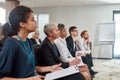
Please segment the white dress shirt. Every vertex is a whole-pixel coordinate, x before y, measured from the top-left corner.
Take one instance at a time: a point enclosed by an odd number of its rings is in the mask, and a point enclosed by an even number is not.
[[[36,43],[39,44],[40,44],[39,39],[35,39]]]
[[[64,62],[68,62],[74,59],[70,52],[69,51],[67,47],[66,41],[65,38],[63,39],[59,37],[59,38],[54,41],[57,47],[60,54],[60,60]]]

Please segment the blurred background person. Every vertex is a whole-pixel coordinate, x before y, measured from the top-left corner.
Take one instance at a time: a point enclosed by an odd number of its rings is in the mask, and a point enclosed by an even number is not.
[[[1,35],[0,46],[0,50],[2,50],[3,45],[5,41],[8,37],[11,37],[14,33],[10,27],[9,28],[9,23],[7,21],[3,26],[2,24],[0,31],[1,29]]]
[[[41,42],[41,39],[39,37],[40,34],[39,31],[35,31],[32,36],[31,40],[33,45],[38,44],[42,43]]]
[[[2,37],[3,39],[2,30],[2,24],[0,22],[0,52],[1,52],[3,44]]]

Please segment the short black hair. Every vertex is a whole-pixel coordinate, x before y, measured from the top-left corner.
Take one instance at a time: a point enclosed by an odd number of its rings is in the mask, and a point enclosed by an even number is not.
[[[72,26],[69,28],[69,32],[71,35],[71,33],[74,29],[78,29],[77,28],[76,26]]]
[[[9,19],[8,19],[9,21],[9,25],[12,29],[14,33],[15,31],[15,34],[17,34],[19,30],[20,26],[20,22],[27,22],[28,17],[29,19],[29,14],[34,11],[31,10],[31,9],[25,6],[18,6],[12,10],[9,15]]]
[[[65,28],[65,25],[61,23],[58,24],[58,29],[61,30]]]

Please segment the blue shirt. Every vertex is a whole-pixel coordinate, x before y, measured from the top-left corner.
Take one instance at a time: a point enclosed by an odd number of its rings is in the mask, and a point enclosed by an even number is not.
[[[33,76],[37,75],[36,71],[35,70],[35,66],[33,66],[33,65],[29,59],[29,54],[26,54],[26,50],[25,49],[22,45],[19,40],[12,38],[8,38],[5,42],[1,53],[0,54],[0,78],[7,77],[20,78],[24,78]],[[28,38],[24,43],[29,42]],[[32,47],[31,48],[32,50]]]

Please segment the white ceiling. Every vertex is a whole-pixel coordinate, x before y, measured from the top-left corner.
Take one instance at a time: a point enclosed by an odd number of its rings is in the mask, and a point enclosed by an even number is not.
[[[68,6],[81,6],[92,5],[96,5],[111,4],[120,4],[120,0],[19,0],[21,5],[25,5],[31,7],[53,7]],[[0,0],[0,7],[3,6],[4,6],[5,0]]]
[[[19,0],[21,5],[25,5],[31,7],[50,7],[63,6],[78,6],[81,5],[79,6],[90,5],[95,5],[108,4],[120,4],[120,0]]]

